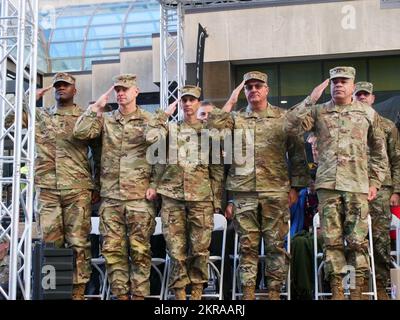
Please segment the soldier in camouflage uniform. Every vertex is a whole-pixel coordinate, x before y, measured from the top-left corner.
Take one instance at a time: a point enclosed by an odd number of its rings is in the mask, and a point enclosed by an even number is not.
[[[139,90],[136,84],[136,76],[131,74],[124,74],[114,77],[114,85],[93,104],[89,106],[85,113],[77,121],[74,131],[75,138],[82,140],[91,139],[101,136],[102,142],[101,169],[101,191],[102,203],[99,210],[100,220],[100,231],[104,238],[102,252],[106,260],[106,265],[112,292],[121,300],[143,300],[150,292],[150,285],[149,280],[151,265],[151,259],[150,238],[154,231],[155,225],[155,209],[153,201],[156,195],[151,180],[153,167],[146,161],[146,152],[147,146],[144,135],[144,130],[152,115],[139,107],[136,103]],[[114,89],[117,97],[118,109],[110,112],[104,112],[109,96]]]
[[[372,221],[372,229],[377,286],[378,300],[388,300],[389,298],[386,292],[386,288],[389,280],[391,260],[390,255],[390,238],[389,234],[391,221],[390,205],[395,206],[399,205],[400,195],[400,146],[399,142],[398,131],[394,123],[387,118],[381,117],[381,124],[384,132],[386,148],[389,164],[387,168],[386,175],[381,188],[377,194],[377,198],[369,203],[369,210]],[[354,94],[354,99],[372,106],[375,100],[373,93],[373,84],[368,82],[357,82]],[[368,291],[368,278],[365,279],[364,291]]]
[[[186,286],[191,284],[191,300],[200,300],[204,285],[208,280],[208,272],[207,265],[209,257],[209,249],[213,227],[213,215],[214,211],[221,208],[221,188],[216,186],[222,183],[220,176],[213,176],[214,171],[210,169],[208,158],[210,149],[201,150],[201,130],[206,128],[204,124],[197,119],[197,113],[200,103],[201,88],[193,86],[184,86],[181,90],[181,100],[184,116],[184,120],[177,123],[167,123],[168,116],[172,115],[176,107],[177,101],[164,111],[158,111],[156,117],[149,123],[145,138],[151,143],[169,140],[168,160],[161,171],[157,184],[157,193],[162,194],[162,207],[161,215],[163,226],[163,231],[171,261],[171,271],[168,286],[173,289],[177,300],[186,300]]]
[[[294,146],[298,140],[297,136],[289,137],[283,129],[285,111],[268,103],[267,98],[269,90],[267,83],[267,75],[257,71],[252,71],[244,75],[244,79],[240,86],[236,89],[222,110],[214,109],[209,116],[209,124],[218,129],[227,128],[234,131],[234,139],[247,140],[246,135],[250,133],[250,145],[243,143],[239,151],[239,155],[249,152],[251,157],[241,164],[236,151],[227,177],[226,188],[232,196],[232,204],[227,209],[227,218],[231,218],[232,206],[235,230],[240,236],[239,268],[241,283],[243,287],[243,299],[254,301],[260,239],[264,240],[266,252],[265,271],[270,300],[279,300],[282,286],[286,280],[289,262],[288,255],[284,247],[285,238],[288,234],[289,206],[296,201],[297,197],[296,187],[306,186],[306,166],[304,153],[295,155],[302,158],[303,167],[302,178],[296,172],[297,167],[293,165],[290,180],[286,156],[289,155],[289,164],[294,162]],[[245,85],[245,94],[249,104],[246,110],[241,112],[230,113],[240,91]],[[253,150],[247,148],[252,144]]]
[[[92,153],[95,149],[93,141],[79,141],[73,137],[73,129],[76,121],[84,111],[72,101],[76,93],[75,79],[72,75],[65,73],[58,73],[54,76],[52,86],[38,91],[37,98],[41,97],[54,86],[56,105],[49,108],[37,108],[35,128],[36,151],[37,155],[35,161],[36,212],[40,226],[42,239],[46,242],[53,242],[56,247],[69,247],[73,249],[75,262],[73,280],[73,299],[83,300],[85,287],[90,278],[91,270],[90,261],[91,257],[89,235],[91,228],[91,202],[92,192],[96,187],[93,181],[88,159],[88,147],[92,145]],[[23,112],[23,125],[27,125],[28,118],[27,113]],[[12,117],[7,119],[6,123],[12,121]]]
[[[354,88],[355,69],[351,67],[337,67],[330,70],[330,78],[314,89],[310,96],[287,112],[285,126],[289,132],[296,133],[302,130],[314,132],[318,140],[318,148],[319,160],[316,178],[316,187],[319,199],[321,220],[321,232],[325,247],[325,272],[329,278],[333,295],[332,299],[344,300],[342,276],[347,272],[346,268],[349,264],[354,267],[356,275],[355,288],[350,290],[351,299],[360,299],[362,286],[369,267],[366,238],[368,230],[367,218],[368,214],[368,201],[374,200],[384,178],[388,164],[383,133],[380,128],[378,115],[370,106],[352,99]],[[330,80],[332,100],[323,104],[315,105],[322,93],[328,85]],[[367,145],[370,151],[369,161],[371,169],[369,175],[368,168]],[[344,241],[346,239],[348,255],[346,260]]]

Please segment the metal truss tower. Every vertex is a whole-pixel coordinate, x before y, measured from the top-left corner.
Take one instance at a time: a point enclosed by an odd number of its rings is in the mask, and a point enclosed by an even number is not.
[[[37,63],[38,7],[38,0],[1,0],[0,33],[0,152],[0,240],[8,242],[10,250],[9,261],[9,279],[8,288],[0,288],[0,294],[9,300],[16,300],[20,293],[22,298],[26,300],[31,299],[31,256],[33,205],[33,186],[34,152]],[[27,126],[23,127],[23,110],[26,110]],[[21,177],[21,169],[24,165],[28,169],[25,177]],[[15,76],[8,71],[11,66],[15,67]]]

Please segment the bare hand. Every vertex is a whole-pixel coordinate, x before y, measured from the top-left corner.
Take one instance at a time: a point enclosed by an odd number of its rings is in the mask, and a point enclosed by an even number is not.
[[[372,201],[372,200],[376,199],[377,193],[377,188],[375,187],[369,187],[368,197],[367,199],[368,201]]]
[[[112,86],[102,95],[101,95],[99,99],[93,104],[92,104],[89,106],[93,112],[104,112],[104,109],[107,103],[114,88],[114,86]]]
[[[53,86],[51,85],[45,88],[40,88],[36,90],[36,100],[38,100],[44,96],[46,92],[48,92]]]
[[[291,188],[288,195],[288,199],[289,207],[290,207],[295,203],[297,202],[298,198],[298,191],[297,193],[296,189],[292,188],[292,190]]]
[[[313,89],[312,93],[310,94],[311,100],[314,104],[318,101],[324,91],[328,86],[330,81],[331,80],[327,79],[325,81]]]
[[[226,112],[230,112],[236,103],[237,103],[239,95],[242,90],[244,86],[245,80],[243,80],[232,92],[230,97],[222,109],[222,110]]]
[[[172,116],[174,113],[177,107],[177,105],[179,101],[180,100],[176,100],[168,106],[165,111],[165,112],[167,115],[168,116]]]
[[[390,206],[399,206],[400,204],[400,195],[397,193],[393,193],[390,199]]]
[[[156,199],[157,198],[157,194],[155,189],[151,188],[148,188],[146,192],[146,199],[150,201],[152,201]]]
[[[226,208],[225,211],[225,215],[226,219],[231,220],[233,217],[233,204],[231,203],[229,203]]]

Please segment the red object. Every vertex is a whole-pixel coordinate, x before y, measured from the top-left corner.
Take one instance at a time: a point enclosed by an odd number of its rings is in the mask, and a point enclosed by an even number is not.
[[[390,239],[395,240],[396,240],[396,230],[390,230]]]
[[[400,206],[391,206],[390,209],[392,214],[394,214],[399,220],[400,218]]]

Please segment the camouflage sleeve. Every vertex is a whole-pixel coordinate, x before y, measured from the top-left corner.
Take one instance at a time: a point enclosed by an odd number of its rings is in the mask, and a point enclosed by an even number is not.
[[[391,167],[391,171],[393,190],[394,193],[400,193],[400,145],[399,132],[396,126],[395,127],[394,123],[388,135],[387,142],[387,150],[389,161]]]
[[[101,158],[101,154],[102,148],[101,141],[101,137],[98,137],[89,141],[89,146],[91,150],[91,162],[92,174],[94,185],[94,190],[99,191],[100,191],[100,178]]]
[[[234,126],[234,119],[232,113],[229,113],[217,108],[215,108],[209,113],[207,121],[207,128],[210,129],[219,129],[217,130],[226,129],[230,129],[232,130]]]
[[[93,139],[100,136],[102,132],[103,127],[104,117],[102,116],[98,116],[93,112],[91,110],[89,106],[86,111],[79,117],[76,123],[74,128],[73,133],[76,138],[80,140],[88,140]]]
[[[213,201],[214,209],[222,209],[222,203],[223,190],[224,174],[224,165],[222,164],[210,164],[209,167],[209,172],[211,184],[211,186],[213,194]]]
[[[369,186],[372,187],[380,188],[383,181],[384,181],[387,170],[388,164],[388,159],[386,150],[384,133],[381,126],[380,121],[378,114],[374,111],[372,121],[369,127],[368,134],[368,144],[370,153],[369,162],[370,160],[369,175]]]
[[[302,134],[300,135],[292,136],[288,136],[287,141],[287,151],[289,166],[289,176],[292,188],[303,188],[307,186],[309,182],[310,178],[310,173],[308,167],[306,158],[305,145],[304,138]]]
[[[284,128],[287,133],[293,135],[297,135],[302,133],[305,131],[312,131],[314,128],[316,113],[316,106],[311,103],[310,97],[308,97],[298,104],[288,110],[286,113],[284,124]]]
[[[28,111],[26,103],[23,103],[22,123],[22,127],[27,128],[28,124]],[[5,127],[7,128],[11,126],[13,124],[14,120],[15,119],[13,110],[5,119]],[[35,112],[35,116],[36,122],[40,121],[41,111],[42,113],[41,108],[36,108]]]
[[[162,138],[167,136],[168,132],[168,117],[166,113],[162,110],[158,110],[155,115],[156,116],[152,117],[148,123],[144,133],[146,141],[148,144],[152,144],[158,141]]]
[[[161,179],[165,169],[166,165],[164,164],[156,164],[152,166],[149,188],[155,189],[156,191],[159,182]]]

